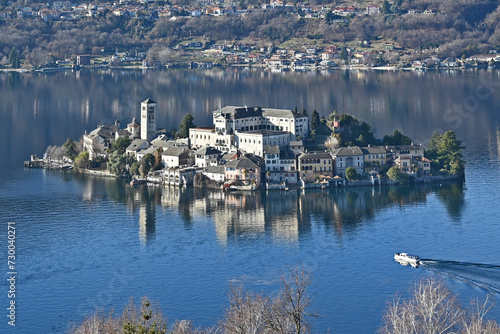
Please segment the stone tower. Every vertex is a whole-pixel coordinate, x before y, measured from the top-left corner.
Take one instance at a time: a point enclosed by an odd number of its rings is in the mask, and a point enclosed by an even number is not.
[[[141,139],[145,139],[149,141],[153,140],[156,136],[157,131],[156,128],[156,102],[150,99],[141,102]]]

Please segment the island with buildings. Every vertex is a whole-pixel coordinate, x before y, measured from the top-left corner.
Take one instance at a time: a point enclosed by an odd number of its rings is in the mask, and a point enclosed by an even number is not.
[[[463,179],[464,169],[461,152],[463,148],[453,131],[433,135],[427,150],[421,145],[417,145],[397,130],[393,136],[385,136],[383,141],[375,139],[368,125],[349,115],[333,113],[327,120],[323,117],[320,122],[318,113],[314,110],[311,119],[305,111],[241,106],[227,106],[213,111],[213,125],[205,127],[194,126],[192,115],[187,113],[174,136],[157,127],[157,103],[151,99],[147,99],[140,104],[140,123],[135,117],[124,128],[118,119],[113,125],[100,125],[92,131],[84,134],[79,143],[70,139],[61,147],[49,147],[42,160],[34,156],[24,166],[69,169],[93,175],[120,177],[132,177],[135,182],[147,182],[175,186],[189,186],[236,190],[307,188],[327,188],[334,187],[428,182]],[[359,129],[365,132],[358,136]]]

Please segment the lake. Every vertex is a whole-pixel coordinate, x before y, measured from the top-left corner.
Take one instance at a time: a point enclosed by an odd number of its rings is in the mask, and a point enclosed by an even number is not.
[[[7,259],[7,222],[16,222],[17,310],[16,329],[9,327],[5,315],[0,325],[0,333],[63,333],[70,322],[78,322],[95,309],[121,309],[131,296],[137,299],[145,295],[159,304],[170,320],[191,319],[195,326],[212,326],[223,314],[230,285],[241,283],[253,291],[271,294],[278,292],[282,272],[293,266],[302,266],[312,273],[313,310],[321,316],[313,320],[314,333],[373,333],[380,325],[384,309],[396,293],[405,294],[413,282],[430,275],[439,275],[464,304],[492,293],[497,303],[500,290],[500,211],[495,205],[500,189],[500,83],[498,71],[425,73],[385,72],[273,73],[247,70],[173,71],[114,71],[0,74],[0,137],[4,149],[0,164],[0,220],[5,233],[0,244]],[[129,187],[124,181],[83,176],[69,173],[22,169],[23,163],[33,152],[41,156],[48,145],[61,144],[69,137],[75,139],[100,124],[110,124],[119,118],[123,126],[139,115],[139,103],[149,97],[158,102],[158,126],[170,130],[177,127],[186,112],[193,114],[196,125],[210,125],[212,111],[226,105],[240,105],[315,110],[326,117],[334,110],[347,112],[372,125],[378,138],[399,129],[416,143],[425,145],[434,131],[454,130],[465,145],[466,182],[415,186],[334,189],[321,191],[230,193],[187,188]],[[401,266],[393,260],[393,253],[402,251],[413,252],[426,260],[425,265],[415,269]],[[2,280],[0,302],[8,308],[8,281]],[[490,315],[500,322],[500,311],[497,306]],[[4,278],[9,269],[4,265]]]

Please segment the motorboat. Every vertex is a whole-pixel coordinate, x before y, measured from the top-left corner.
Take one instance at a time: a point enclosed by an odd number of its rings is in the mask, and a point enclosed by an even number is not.
[[[143,179],[133,179],[130,183],[131,187],[132,186],[143,184],[146,184],[147,182],[147,180]]]
[[[420,259],[418,256],[405,253],[401,252],[403,253],[395,253],[394,255],[394,259],[402,265],[411,265],[412,267],[416,267],[419,265]]]

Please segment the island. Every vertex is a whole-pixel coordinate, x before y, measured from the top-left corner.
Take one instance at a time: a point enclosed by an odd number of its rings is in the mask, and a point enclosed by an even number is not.
[[[195,126],[192,114],[186,114],[177,130],[168,131],[157,127],[157,103],[150,98],[140,103],[140,123],[135,117],[123,128],[119,119],[110,125],[99,125],[77,141],[69,139],[61,146],[49,146],[41,159],[34,154],[25,166],[67,170],[99,176],[132,178],[131,185],[150,183],[173,186],[188,186],[212,188],[227,190],[241,190],[307,188],[321,188],[441,182],[448,180],[464,180],[464,162],[462,158],[462,143],[453,131],[432,134],[427,150],[397,130],[381,139],[375,138],[370,125],[351,115],[333,112],[327,118],[323,117],[314,109],[310,117],[307,111],[241,106],[226,106],[212,112],[212,126]]]

